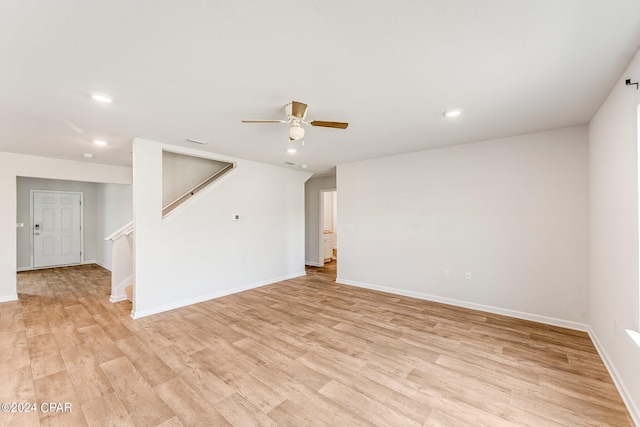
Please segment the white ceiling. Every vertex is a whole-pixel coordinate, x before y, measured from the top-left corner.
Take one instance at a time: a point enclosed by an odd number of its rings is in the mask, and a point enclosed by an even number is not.
[[[615,84],[623,84],[619,77],[640,46],[640,0],[347,0],[343,1],[155,0],[3,0],[0,4],[0,150],[78,160],[88,151],[96,156],[87,162],[131,165],[131,138],[138,137],[279,165],[286,161],[309,165],[310,172],[322,173],[341,163],[387,155],[587,123]],[[241,124],[241,119],[283,119],[283,106],[294,99],[309,104],[308,119],[350,122],[348,130],[307,127],[305,143],[294,156],[287,154],[288,130],[285,124]],[[111,105],[99,105],[88,96],[93,91],[109,93],[115,100]],[[444,119],[442,111],[454,107],[465,109],[458,119]],[[109,147],[96,147],[90,141],[97,138],[107,139]],[[187,138],[209,141],[205,147],[183,142]]]

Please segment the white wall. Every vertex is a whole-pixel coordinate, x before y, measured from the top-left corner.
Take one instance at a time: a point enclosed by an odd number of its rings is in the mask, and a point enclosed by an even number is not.
[[[347,164],[338,166],[338,231],[340,235],[338,282],[375,288],[563,325],[585,329],[588,319],[587,230],[587,130],[585,126],[469,144]],[[444,269],[450,270],[451,279],[443,279]],[[471,272],[471,280],[465,280],[465,272]]]
[[[137,138],[134,142],[134,221],[135,233],[134,252],[135,286],[134,317],[140,317],[304,274],[304,183],[311,174],[284,168],[191,150],[182,150],[186,153],[237,163],[236,169],[218,181],[212,187],[197,194],[163,220],[161,216],[162,202],[162,144]],[[240,221],[233,221],[233,214],[240,214]]]
[[[17,299],[16,284],[17,244],[16,224],[17,208],[17,176],[93,182],[105,182],[130,184],[132,176],[131,168],[96,164],[87,162],[62,160],[42,157],[0,152],[0,205],[0,261],[0,302]]]
[[[320,239],[320,190],[324,190],[328,189],[332,190],[336,189],[336,176],[327,177],[313,178],[307,181],[305,185],[305,263],[308,265],[319,265],[321,255],[319,251]]]
[[[590,321],[593,334],[607,363],[624,396],[636,423],[640,426],[640,350],[623,329],[639,330],[640,312],[638,246],[638,129],[640,93],[634,86],[626,87],[623,80],[630,78],[634,81],[640,80],[640,53],[620,78],[607,99],[589,124],[589,206],[590,260],[589,264],[590,282]],[[619,321],[619,334],[614,329],[614,321]]]
[[[17,236],[17,270],[24,270],[32,268],[31,261],[32,246],[30,216],[30,190],[41,190],[79,192],[83,192],[83,208],[84,222],[83,231],[84,245],[83,262],[88,263],[96,262],[97,237],[96,233],[97,221],[97,193],[96,184],[86,182],[17,177],[17,222],[23,222],[25,226],[16,230]]]
[[[332,216],[332,220],[334,235],[334,245],[337,245],[337,214],[338,210],[337,201],[337,191],[335,191],[331,193],[332,204],[331,202]]]
[[[110,270],[112,267],[112,246],[113,242],[103,240],[108,236],[133,220],[133,196],[132,185],[108,184],[97,184],[97,226],[96,233],[97,237],[96,248],[96,258],[98,264]]]

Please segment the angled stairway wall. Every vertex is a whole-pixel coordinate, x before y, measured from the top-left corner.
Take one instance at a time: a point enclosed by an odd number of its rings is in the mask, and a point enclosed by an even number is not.
[[[198,193],[204,190],[234,168],[236,164],[232,162],[228,162],[165,150],[162,153],[162,213],[164,218]]]
[[[194,197],[187,209],[163,219],[161,214],[162,206],[162,150],[176,148],[137,138],[134,142],[134,226],[135,230],[134,259],[135,288],[133,318],[141,317],[304,274],[304,182],[310,177],[310,173],[217,155],[197,150],[179,150],[184,154],[205,157],[237,164],[237,168]]]

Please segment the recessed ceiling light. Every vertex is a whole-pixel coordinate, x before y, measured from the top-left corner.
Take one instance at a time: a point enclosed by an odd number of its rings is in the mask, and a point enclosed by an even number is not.
[[[302,163],[301,168],[306,169],[308,167],[307,164],[303,164]]]
[[[296,153],[298,151],[294,148],[289,148],[288,150],[287,148],[287,153],[292,154]]]
[[[83,153],[83,157],[89,159],[93,158],[94,156],[93,154],[89,153]]]
[[[451,118],[460,116],[463,110],[460,108],[454,108],[456,109],[451,109],[447,110],[444,112],[443,113],[444,116]]]
[[[92,93],[91,96],[93,100],[103,103],[110,103],[113,101],[112,97],[106,94],[100,93]]]
[[[189,138],[187,138],[186,141],[193,143],[202,145],[206,145],[208,143],[206,142]]]
[[[106,146],[107,144],[107,142],[103,140],[95,140],[92,142],[96,145],[101,146]]]

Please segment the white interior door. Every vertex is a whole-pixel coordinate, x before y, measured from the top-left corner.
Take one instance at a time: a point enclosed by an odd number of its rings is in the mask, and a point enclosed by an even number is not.
[[[32,203],[33,211],[33,268],[48,267],[81,263],[82,224],[81,213],[81,193],[32,191],[33,199]]]

